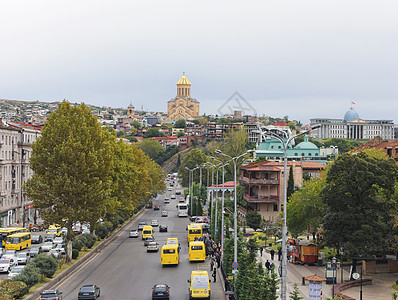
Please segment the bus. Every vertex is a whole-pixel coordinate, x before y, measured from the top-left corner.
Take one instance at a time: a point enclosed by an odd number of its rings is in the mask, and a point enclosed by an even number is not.
[[[194,241],[189,243],[189,260],[190,262],[199,261],[205,261],[206,257],[206,253],[205,246],[203,241]]]
[[[178,209],[178,217],[187,217],[188,215],[188,205],[185,203],[178,203],[177,207]]]
[[[19,233],[13,234],[8,236],[5,243],[5,250],[20,250],[28,247],[31,246],[31,233],[25,232],[21,233]]]
[[[0,231],[0,238],[2,245],[2,247],[5,247],[7,238],[10,235],[19,233],[23,233],[27,232],[27,228],[11,227],[9,228],[2,228]]]
[[[187,229],[188,233],[187,237],[188,239],[188,243],[195,241],[196,238],[201,238],[202,236],[202,228],[201,224],[196,223],[192,223],[188,225]]]
[[[47,231],[47,234],[55,234],[58,238],[61,235],[62,231],[61,226],[57,224],[52,224],[54,225],[50,225]]]
[[[167,244],[163,246],[161,250],[161,262],[162,266],[167,265],[178,265],[179,263],[179,245],[177,244]]]

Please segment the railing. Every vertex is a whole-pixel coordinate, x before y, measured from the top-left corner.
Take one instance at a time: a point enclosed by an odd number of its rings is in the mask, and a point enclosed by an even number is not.
[[[275,204],[279,202],[279,196],[275,195],[261,196],[252,195],[251,197],[249,194],[244,194],[244,199],[250,203],[273,203]]]
[[[239,179],[241,181],[248,184],[250,183],[251,184],[268,185],[279,185],[279,180],[277,179],[261,179],[251,178],[240,176]]]
[[[233,287],[229,281],[227,277],[227,275],[223,267],[223,262],[221,262],[220,265],[220,270],[223,277],[223,279],[225,287],[225,292],[233,292]],[[235,294],[228,294],[229,300],[236,300]]]

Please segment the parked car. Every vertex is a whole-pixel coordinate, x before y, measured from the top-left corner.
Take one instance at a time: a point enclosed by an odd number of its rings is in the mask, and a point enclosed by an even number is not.
[[[159,244],[156,242],[149,242],[149,243],[147,247],[147,252],[152,252],[154,251],[158,252],[159,250]]]
[[[139,237],[139,233],[138,230],[130,230],[129,233],[129,238],[137,238]]]
[[[100,298],[100,287],[99,287],[96,285],[85,285],[81,287],[78,294],[78,300],[89,299],[97,299],[99,296]]]
[[[2,258],[7,259],[11,259],[11,258],[15,260],[16,262],[16,257],[17,253],[16,250],[7,250],[3,253]]]
[[[167,217],[168,216],[168,212],[166,211],[162,211],[161,214],[162,217]]]
[[[63,238],[61,237],[56,237],[53,241],[54,244],[62,244],[63,242]]]
[[[8,279],[13,279],[13,277],[17,276],[25,267],[26,266],[22,266],[18,265],[13,267],[12,267],[9,273],[8,274]]]
[[[12,267],[14,267],[16,264],[16,260],[15,262],[14,258],[6,259],[1,258],[0,261],[0,272],[4,272],[9,273]]]
[[[51,242],[46,242],[41,246],[42,252],[47,252],[54,248],[54,244]]]
[[[159,228],[159,232],[167,232],[168,230],[168,229],[167,225],[160,225]]]
[[[63,299],[62,294],[63,293],[56,289],[54,290],[44,290],[40,295],[40,300],[61,300]]]
[[[32,235],[31,238],[31,244],[39,244],[43,242],[43,239],[41,235]]]
[[[25,265],[29,262],[30,258],[30,256],[28,252],[20,252],[19,254],[18,252],[16,259],[17,257],[17,263],[18,265],[25,264]]]
[[[36,256],[42,252],[42,251],[41,247],[31,247],[29,251],[29,256],[32,258]]]
[[[152,220],[151,222],[151,226],[155,227],[158,226],[159,226],[159,221],[157,220]]]
[[[146,237],[144,241],[144,246],[148,246],[150,242],[154,242],[155,240],[153,236],[149,237]]]
[[[50,233],[51,234],[47,234],[45,237],[45,242],[51,242],[56,238],[56,234]]]
[[[142,231],[144,226],[146,226],[146,222],[142,222],[144,221],[138,223],[138,230],[141,231]]]
[[[157,299],[169,299],[170,295],[170,287],[166,284],[157,284],[153,286],[152,291],[152,300]]]

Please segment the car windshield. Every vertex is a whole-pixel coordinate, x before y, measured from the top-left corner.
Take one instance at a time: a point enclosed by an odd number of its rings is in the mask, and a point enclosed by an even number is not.
[[[94,287],[90,286],[86,286],[88,287],[82,287],[80,291],[83,292],[94,292]]]
[[[30,238],[33,239],[38,239],[41,237],[38,235],[34,235]]]
[[[155,292],[166,292],[167,290],[166,285],[157,285],[155,288]]]
[[[42,245],[45,246],[52,246],[52,242],[46,242]]]
[[[18,253],[17,256],[17,258],[25,258],[27,255],[27,253]]]
[[[0,259],[0,264],[8,264],[9,262],[9,260],[7,259]]]
[[[201,275],[194,275],[192,281],[192,289],[207,289],[208,287],[209,282],[208,281],[207,276]]]

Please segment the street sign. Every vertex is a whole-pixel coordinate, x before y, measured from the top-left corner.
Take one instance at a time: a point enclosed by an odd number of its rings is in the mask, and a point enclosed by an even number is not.
[[[359,279],[360,276],[359,273],[353,273],[352,276],[355,280]]]
[[[239,271],[235,269],[236,270],[232,270],[233,275],[234,274],[238,274],[239,272]]]
[[[236,269],[238,268],[238,263],[237,262],[233,262],[232,265],[233,268]]]

